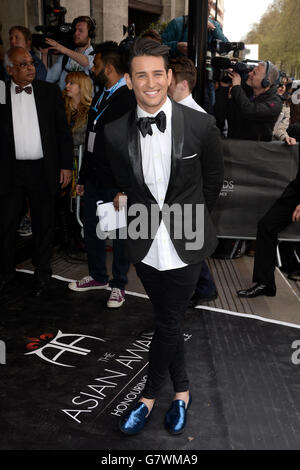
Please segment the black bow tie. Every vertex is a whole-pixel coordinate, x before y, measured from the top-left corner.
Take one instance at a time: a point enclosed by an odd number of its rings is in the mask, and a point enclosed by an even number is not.
[[[22,92],[23,91],[24,91],[28,94],[31,94],[32,92],[32,88],[31,86],[27,86],[23,88],[20,86],[16,86],[15,89],[16,94],[18,94]]]
[[[149,117],[139,118],[137,122],[137,124],[144,138],[147,134],[151,135],[153,134],[152,127],[151,129],[151,124],[156,124],[158,129],[162,132],[165,132],[166,126],[166,117],[165,113],[162,111],[155,117]]]

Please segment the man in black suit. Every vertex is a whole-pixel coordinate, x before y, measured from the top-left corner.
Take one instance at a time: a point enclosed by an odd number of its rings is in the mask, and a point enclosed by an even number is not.
[[[72,136],[66,119],[64,104],[58,86],[35,80],[35,69],[32,58],[28,51],[21,47],[15,47],[9,50],[7,71],[11,78],[6,87],[6,104],[0,106],[1,120],[1,164],[2,182],[0,190],[1,262],[1,291],[7,288],[15,276],[15,266],[14,257],[16,241],[16,234],[24,197],[28,197],[31,211],[34,247],[33,262],[35,268],[35,294],[39,295],[46,289],[51,273],[50,261],[52,252],[54,229],[54,218],[55,196],[59,189],[68,185],[72,178],[73,148]]]
[[[130,260],[135,264],[136,270],[153,305],[156,316],[155,332],[150,347],[148,378],[143,394],[136,406],[121,420],[120,427],[125,434],[133,434],[141,430],[147,422],[154,404],[168,371],[174,386],[175,397],[165,419],[165,425],[171,434],[181,433],[185,426],[187,410],[191,402],[189,383],[184,364],[184,343],[181,328],[183,317],[198,280],[203,260],[213,252],[217,244],[216,234],[209,214],[218,197],[223,181],[223,157],[219,132],[212,117],[171,101],[166,95],[173,74],[168,65],[168,47],[147,39],[138,39],[133,43],[129,63],[129,74],[125,74],[128,87],[134,90],[138,107],[105,128],[106,152],[110,157],[111,167],[119,188],[128,196],[128,233],[127,244]],[[120,192],[114,200],[115,208],[119,208]],[[142,216],[134,218],[134,211]]]
[[[276,261],[276,250],[278,242],[278,234],[283,230],[291,223],[300,221],[300,164],[297,176],[286,188],[280,197],[258,223],[258,227],[256,239],[256,249],[253,274],[253,280],[256,284],[252,287],[237,291],[239,297],[253,298],[261,295],[272,296],[276,295],[275,273]]]
[[[125,300],[125,288],[129,263],[125,253],[125,241],[117,238],[113,240],[113,259],[112,272],[113,276],[108,285],[108,276],[106,266],[106,251],[105,240],[98,238],[96,230],[98,219],[96,215],[96,201],[111,202],[119,191],[110,170],[109,164],[110,154],[106,158],[104,146],[104,126],[120,117],[136,104],[133,92],[129,91],[124,78],[124,67],[120,51],[117,43],[110,41],[97,45],[94,51],[94,65],[92,72],[100,90],[94,97],[89,113],[86,140],[86,146],[77,187],[77,194],[84,197],[84,211],[83,215],[84,235],[88,259],[89,275],[80,280],[69,283],[69,289],[78,292],[83,292],[91,290],[104,289],[110,285],[112,290],[106,305],[110,308],[120,308]]]

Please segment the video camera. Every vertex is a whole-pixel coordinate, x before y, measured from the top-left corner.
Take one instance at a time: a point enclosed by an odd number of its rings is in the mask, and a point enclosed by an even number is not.
[[[223,54],[227,54],[233,50],[233,54],[234,58],[239,56],[239,51],[241,51],[245,49],[245,44],[242,42],[226,42],[219,40],[216,39],[211,42],[209,49],[213,54],[217,53],[221,55]]]
[[[219,55],[227,54],[233,50],[233,57],[239,57],[239,52],[245,49],[245,44],[241,42],[225,42],[217,39],[210,42],[207,52],[206,65],[207,79],[211,81],[220,81],[219,77],[224,77],[220,70],[224,70],[227,68],[232,68],[232,64],[235,64],[235,61],[231,62],[228,57],[220,57]],[[230,64],[226,67],[223,64]]]
[[[127,37],[121,41],[119,45],[121,52],[125,52],[127,53],[135,39],[136,35],[135,30],[135,24],[133,23],[128,26],[123,25],[123,37],[127,32]]]
[[[72,23],[65,23],[65,16],[67,12],[66,8],[58,6],[54,7],[48,6],[46,13],[52,20],[50,25],[39,25],[34,27],[37,32],[32,35],[32,45],[37,49],[41,48],[45,49],[49,48],[49,44],[45,43],[46,38],[52,39],[58,42],[62,45],[70,49],[74,49],[73,37],[74,33],[74,29]]]
[[[228,69],[232,69],[233,71],[237,73],[241,76],[242,82],[245,82],[250,71],[252,71],[255,66],[252,61],[246,60],[238,62],[234,61],[227,57],[214,57],[211,61],[214,73],[214,81],[229,83],[232,81],[229,75]]]

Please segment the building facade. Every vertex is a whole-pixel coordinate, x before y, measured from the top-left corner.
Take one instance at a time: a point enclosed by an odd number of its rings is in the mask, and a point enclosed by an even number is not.
[[[181,15],[188,14],[189,0],[61,0],[60,4],[68,10],[64,21],[71,22],[76,17],[82,15],[88,15],[95,19],[97,27],[96,30],[96,42],[101,42],[105,40],[113,40],[119,42],[124,38],[123,31],[123,25],[128,26],[128,24],[135,23],[136,27],[136,33],[139,34],[146,29],[151,23],[162,22],[168,22],[173,18]],[[5,51],[9,47],[8,40],[8,31],[12,25],[23,25],[29,28],[33,32],[35,32],[35,26],[45,24],[45,11],[48,5],[53,6],[54,4],[53,0],[1,0],[0,5],[0,15],[2,27],[2,37]],[[216,0],[218,12],[218,21],[223,22],[224,0]],[[212,16],[215,17],[215,11],[212,11]]]

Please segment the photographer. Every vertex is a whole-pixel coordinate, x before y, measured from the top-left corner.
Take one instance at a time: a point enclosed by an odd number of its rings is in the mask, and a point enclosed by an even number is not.
[[[168,25],[162,34],[162,39],[164,44],[170,47],[173,56],[183,55],[187,56],[188,52],[188,16],[182,16],[173,19]],[[207,37],[208,47],[211,43],[213,39],[222,40],[220,41],[228,42],[228,39],[224,35],[221,26],[218,21],[214,20],[209,16],[207,27],[208,34]],[[214,3],[213,0],[208,0],[208,16]]]
[[[221,81],[217,84],[216,95],[216,101],[214,109],[218,127],[223,131],[226,118],[228,122],[228,138],[238,139],[264,141],[271,141],[274,127],[282,108],[282,102],[277,93],[276,83],[278,76],[278,69],[269,61],[267,62],[261,62],[249,72],[245,83],[247,87],[242,83],[242,78],[240,74],[232,69],[228,69],[228,76],[232,83]]]
[[[72,25],[74,29],[73,39],[75,50],[70,49],[50,38],[46,38],[45,42],[51,46],[47,49],[41,49],[43,61],[46,67],[48,62],[48,54],[49,50],[55,51],[60,54],[61,54],[57,61],[48,71],[46,81],[53,83],[59,82],[58,83],[62,91],[65,86],[65,78],[68,73],[72,71],[83,71],[88,75],[93,66],[93,57],[89,54],[94,50],[91,44],[91,40],[95,37],[95,23],[89,16],[81,16],[74,19]]]

